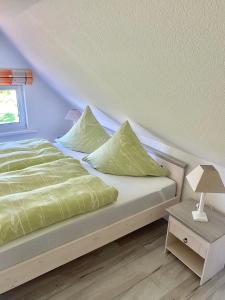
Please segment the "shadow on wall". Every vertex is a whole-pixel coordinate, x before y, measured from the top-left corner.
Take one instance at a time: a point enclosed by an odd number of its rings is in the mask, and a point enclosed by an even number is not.
[[[181,160],[187,163],[188,167],[186,173],[187,174],[199,164],[213,164],[219,172],[225,186],[225,168],[223,167],[195,156],[191,154],[179,149],[174,146],[167,143],[163,141],[147,130],[125,116],[120,116],[119,118],[121,123],[128,119],[132,127],[139,138],[141,142],[176,158]],[[120,125],[119,121],[114,120],[105,114],[101,111],[92,106],[91,107],[96,117],[100,122],[104,126],[109,129],[114,131],[118,129]],[[207,194],[206,197],[207,204],[224,213],[225,215],[225,194]],[[186,198],[191,197],[198,200],[201,194],[193,192],[185,178],[182,200]]]

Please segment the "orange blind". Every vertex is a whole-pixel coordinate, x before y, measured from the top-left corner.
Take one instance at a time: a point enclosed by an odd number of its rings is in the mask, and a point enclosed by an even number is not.
[[[13,70],[9,69],[0,69],[0,85],[17,85],[28,84],[32,84],[33,78],[32,74],[32,70],[28,69],[17,69]]]

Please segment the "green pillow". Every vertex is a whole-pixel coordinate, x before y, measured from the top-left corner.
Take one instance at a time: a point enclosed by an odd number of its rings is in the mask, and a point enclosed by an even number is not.
[[[60,143],[64,146],[76,151],[87,153],[90,153],[94,151],[107,141],[110,137],[96,119],[93,114],[88,105],[79,119],[67,133],[62,137],[55,140]]]
[[[167,169],[162,168],[159,164],[152,159],[145,150],[130,126],[129,122],[127,120],[114,135],[104,144],[94,152],[84,157],[83,160],[88,162],[94,168],[102,172],[115,175],[134,176],[166,176],[168,173]]]

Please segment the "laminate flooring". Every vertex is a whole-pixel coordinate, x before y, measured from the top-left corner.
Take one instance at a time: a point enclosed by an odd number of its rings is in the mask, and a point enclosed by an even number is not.
[[[204,300],[225,300],[225,271],[220,272],[216,276],[201,287],[199,285],[199,278],[171,254],[165,254],[164,249],[167,226],[167,222],[161,219],[101,248],[90,253],[52,271],[6,293],[0,296],[0,300],[100,300],[173,300],[177,299]]]

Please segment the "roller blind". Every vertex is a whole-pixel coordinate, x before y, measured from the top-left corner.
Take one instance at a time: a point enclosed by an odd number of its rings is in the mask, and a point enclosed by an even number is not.
[[[3,86],[17,85],[32,84],[33,79],[32,70],[28,69],[0,69],[0,85]]]

